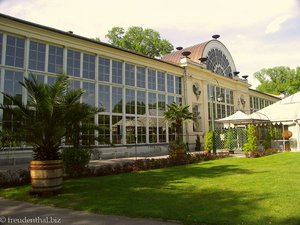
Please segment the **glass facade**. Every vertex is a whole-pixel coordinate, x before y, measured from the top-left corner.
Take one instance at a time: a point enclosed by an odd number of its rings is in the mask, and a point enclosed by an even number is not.
[[[208,105],[208,109],[209,125],[211,128],[211,124],[212,118],[216,119],[220,119],[231,115],[235,112],[234,109],[234,103],[233,92],[232,90],[213,85],[208,85],[207,93],[209,98]]]
[[[37,77],[38,81],[50,84],[55,82],[58,74],[64,73],[70,76],[70,89],[82,88],[85,92],[80,101],[100,108],[100,112],[94,118],[100,128],[97,132],[90,131],[84,134],[85,138],[84,143],[88,143],[108,146],[112,144],[122,145],[133,144],[166,143],[175,139],[174,130],[167,126],[163,118],[163,113],[169,103],[182,101],[182,72],[178,68],[178,74],[163,69],[159,61],[156,69],[153,63],[150,68],[143,60],[136,62],[130,61],[125,58],[114,58],[102,54],[106,53],[94,52],[92,48],[83,50],[73,45],[69,47],[67,42],[63,45],[54,40],[50,43],[45,41],[22,37],[2,32],[0,36],[0,67],[1,71],[0,90],[15,96],[25,102],[27,93],[18,82],[32,73]],[[229,89],[208,85],[208,96],[212,96],[212,106],[208,100],[209,115],[211,115],[210,108],[214,110],[216,119],[230,115],[234,112],[233,91]],[[253,109],[264,106],[271,102],[258,100],[253,97],[250,104]],[[200,112],[200,105],[196,104],[198,108],[192,106],[194,113]],[[12,104],[5,97],[1,103]],[[10,118],[10,116],[4,111],[2,118]],[[223,96],[223,101],[217,102],[218,95]],[[96,142],[91,138],[96,134]],[[195,126],[195,130],[200,128]]]
[[[252,113],[257,111],[274,103],[274,101],[268,100],[261,98],[253,96],[250,96],[250,112]]]

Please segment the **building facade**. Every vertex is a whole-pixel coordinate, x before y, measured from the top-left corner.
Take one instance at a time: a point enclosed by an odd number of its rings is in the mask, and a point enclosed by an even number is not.
[[[55,82],[57,75],[63,73],[69,75],[71,82],[70,88],[81,88],[85,90],[81,101],[92,105],[101,108],[101,112],[95,117],[94,122],[104,128],[94,134],[99,138],[92,145],[105,147],[113,145],[126,146],[138,145],[144,148],[153,149],[153,146],[164,146],[174,139],[174,132],[163,119],[163,113],[166,109],[167,104],[174,102],[181,102],[189,106],[197,118],[196,122],[185,124],[184,131],[186,141],[194,145],[197,134],[201,137],[210,129],[212,117],[216,119],[231,115],[238,110],[249,112],[266,106],[278,100],[276,97],[252,90],[246,79],[239,78],[233,59],[227,49],[217,38],[189,48],[179,50],[165,56],[161,59],[154,59],[135,52],[122,49],[68,32],[58,30],[0,14],[0,91],[19,97],[23,102],[27,102],[27,93],[18,82],[31,74],[35,75],[39,81],[50,84]],[[7,112],[0,111],[0,117],[2,124],[2,128],[14,130],[8,123],[13,119]],[[10,104],[1,94],[0,103]]]

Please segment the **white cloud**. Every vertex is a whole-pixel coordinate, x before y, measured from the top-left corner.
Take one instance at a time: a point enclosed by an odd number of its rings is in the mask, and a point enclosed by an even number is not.
[[[230,0],[216,0],[212,1],[202,0],[191,0],[187,1],[177,0],[109,0],[89,0],[85,1],[79,0],[4,0],[0,1],[0,12],[9,15],[66,31],[72,30],[76,34],[82,35],[86,37],[99,37],[104,42],[105,34],[114,26],[121,26],[125,28],[132,26],[141,26],[158,30],[163,38],[170,40],[174,46],[180,46],[187,47],[210,39],[213,34],[217,33],[221,35],[220,41],[224,43],[233,56],[237,68],[244,74],[250,75],[249,79],[252,83],[251,75],[262,68],[279,65],[284,65],[294,67],[299,64],[300,52],[295,50],[300,48],[298,38],[291,39],[290,34],[294,36],[299,25],[294,26],[295,32],[290,31],[289,41],[285,40],[285,34],[281,32],[282,26],[291,22],[295,15],[299,15],[299,7],[296,7],[299,0],[254,0],[250,1]],[[279,32],[283,38],[274,39]]]
[[[266,34],[270,33],[274,33],[280,30],[282,24],[286,21],[292,16],[290,15],[283,15],[278,17],[268,25],[265,32]]]

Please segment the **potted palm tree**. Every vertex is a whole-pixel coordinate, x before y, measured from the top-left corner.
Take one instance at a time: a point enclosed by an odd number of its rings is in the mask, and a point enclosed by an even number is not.
[[[169,149],[169,153],[171,157],[177,157],[180,155],[186,154],[185,146],[187,146],[183,143],[183,139],[182,130],[183,122],[188,121],[194,120],[194,114],[189,111],[189,106],[184,106],[180,104],[174,102],[171,104],[167,105],[167,109],[164,113],[164,119],[169,122],[170,126],[175,129],[175,141],[174,143],[170,143]]]
[[[10,111],[20,119],[17,132],[23,133],[23,139],[27,144],[33,146],[34,158],[30,163],[31,183],[31,193],[55,193],[62,190],[62,183],[63,167],[60,155],[61,141],[66,134],[67,128],[75,124],[79,124],[81,120],[95,114],[97,110],[84,104],[79,102],[80,98],[84,92],[80,89],[74,90],[69,89],[69,81],[67,75],[59,75],[55,83],[51,85],[39,83],[35,77],[31,74],[30,78],[24,78],[24,82],[20,82],[23,87],[27,90],[28,96],[28,101],[25,105],[20,99],[3,92],[4,97],[8,99],[13,103],[14,107],[10,105],[1,105],[0,108]],[[85,109],[85,113],[78,116],[79,109]]]

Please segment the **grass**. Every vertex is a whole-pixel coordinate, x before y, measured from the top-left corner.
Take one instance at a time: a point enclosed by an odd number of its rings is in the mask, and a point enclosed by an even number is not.
[[[88,211],[96,213],[125,215],[133,217],[144,217],[161,218],[167,220],[176,220],[186,224],[217,224],[264,225],[269,224],[300,225],[300,219],[300,153],[281,153],[261,158],[246,159],[229,158],[184,166],[111,176],[69,180],[64,182],[64,190],[62,194],[48,198],[37,198],[28,194],[30,186],[23,186],[14,188],[0,189],[0,196],[30,202]]]

